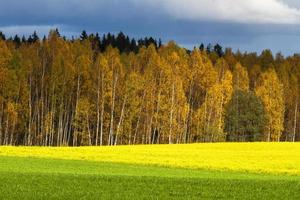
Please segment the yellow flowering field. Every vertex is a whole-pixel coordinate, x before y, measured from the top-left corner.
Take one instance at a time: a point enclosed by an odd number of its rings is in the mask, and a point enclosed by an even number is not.
[[[164,166],[169,167],[217,170],[224,170],[271,173],[282,173],[300,175],[300,143],[214,143],[212,144],[198,144],[176,145],[158,145],[122,146],[98,147],[75,147],[77,148],[64,147],[0,147],[0,156],[34,157],[41,158],[96,161],[105,162]]]

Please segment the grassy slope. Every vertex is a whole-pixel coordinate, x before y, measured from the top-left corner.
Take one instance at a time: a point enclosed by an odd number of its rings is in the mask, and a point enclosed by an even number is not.
[[[33,158],[7,157],[0,157],[0,189],[1,199],[218,199],[300,199],[300,176],[255,174],[238,172],[197,170],[189,169],[169,168],[150,166],[134,165],[83,161],[61,160]]]
[[[94,147],[72,148],[50,148],[0,147],[0,199],[300,199],[300,144],[282,143],[273,143],[269,144],[263,143],[256,143],[232,144],[209,144],[138,146],[105,147],[99,148]]]

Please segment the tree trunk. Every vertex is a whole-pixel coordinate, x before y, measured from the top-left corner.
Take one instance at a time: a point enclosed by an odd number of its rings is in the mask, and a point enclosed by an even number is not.
[[[156,110],[155,114],[156,112],[155,121],[155,127],[152,134],[152,139],[151,144],[154,144],[156,137],[156,132],[158,129],[158,117],[160,110],[160,106],[161,90],[161,78],[162,72],[160,72],[159,77],[159,83],[158,88],[157,101]]]
[[[119,134],[121,125],[122,123],[125,110],[125,108],[127,97],[125,96],[123,103],[120,117],[116,132],[116,135],[114,144],[116,147],[117,143]]]
[[[10,136],[10,140],[9,145],[15,145],[13,144],[14,138],[14,134],[16,122],[17,121],[13,120],[11,133]]]
[[[218,136],[220,136],[222,132],[222,125],[223,111],[223,107],[224,97],[223,93],[222,93],[220,105],[219,111],[219,115],[218,130]],[[218,139],[219,141],[219,138]]]
[[[0,116],[0,145],[2,145],[3,130],[2,129],[3,114],[4,110],[4,105],[3,101],[1,101],[1,105]]]
[[[89,115],[87,112],[86,119],[86,124],[88,132],[89,146],[92,146],[92,141],[90,128],[89,123]]]
[[[146,95],[146,91],[144,91],[141,105],[138,118],[137,123],[135,129],[134,137],[133,140],[133,144],[137,143],[136,142],[137,134],[139,126],[141,116],[143,109],[144,100]]]
[[[32,115],[32,95],[31,97],[32,93],[32,77],[30,74],[29,83],[30,81],[29,85],[30,83],[29,92],[29,99],[28,103],[29,107],[29,112],[28,127],[28,132],[26,145],[29,146],[31,146],[31,131]]]
[[[169,131],[169,144],[173,143],[172,142],[172,133],[173,117],[174,104],[175,94],[175,87],[174,82],[172,86],[171,105],[170,116]]]
[[[9,116],[7,116],[6,122],[6,126],[4,136],[4,145],[8,145],[8,136],[9,122]]]
[[[292,141],[295,142],[296,138],[296,134],[297,124],[297,119],[298,105],[298,98],[296,98],[295,108],[294,113],[294,122],[293,133],[293,137]]]
[[[108,139],[109,145],[113,145],[114,140],[113,135],[114,137],[114,115],[115,101],[116,89],[117,81],[118,77],[116,76],[117,77],[113,78],[112,87],[112,97],[111,102],[112,100],[111,104],[112,102],[111,108],[110,125],[109,140]]]
[[[77,85],[76,98],[75,109],[75,113],[74,115],[75,121],[77,116],[78,110],[78,105],[80,93],[80,81],[81,77],[79,73],[79,68],[76,70],[78,70]],[[77,125],[76,123],[78,122],[73,122],[74,127],[73,142],[73,146],[77,146]]]
[[[193,88],[193,79],[190,84],[190,87],[188,101],[188,110],[186,118],[184,124],[184,134],[183,138],[184,136],[183,141],[185,143],[187,143],[188,133],[188,123],[190,115],[190,112],[192,108],[191,107],[192,96]]]
[[[97,117],[96,132],[95,145],[98,146],[99,133],[100,119],[100,69],[98,65],[99,70],[98,68],[97,86]],[[103,93],[102,94],[103,96]]]
[[[101,99],[102,97],[101,105],[101,109],[100,124],[101,122],[100,129],[100,144],[102,147],[103,143],[103,128],[104,118],[103,120],[104,116],[104,97],[105,99],[104,92],[104,76],[102,72],[101,81],[101,91],[102,95]]]
[[[45,69],[45,60],[44,56],[46,55],[43,54],[42,66],[42,70],[41,85],[41,92],[40,90],[41,96],[41,120],[40,118],[41,122],[40,124],[41,136],[41,145],[43,145],[45,138],[44,133],[45,133],[44,126],[44,85]]]

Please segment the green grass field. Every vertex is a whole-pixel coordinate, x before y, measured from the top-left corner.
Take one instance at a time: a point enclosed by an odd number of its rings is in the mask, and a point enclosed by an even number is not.
[[[300,144],[282,143],[251,143],[241,144],[237,143],[221,144],[170,145],[103,147],[62,148],[22,147],[0,147],[0,199],[141,199],[300,199]]]

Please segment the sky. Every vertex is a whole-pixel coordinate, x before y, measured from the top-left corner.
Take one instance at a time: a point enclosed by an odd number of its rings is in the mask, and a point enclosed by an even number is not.
[[[235,50],[260,52],[264,49],[270,49],[274,52],[281,52],[285,55],[291,55],[295,53],[300,53],[300,0],[294,0],[21,0],[0,0],[0,30],[9,36],[17,34],[26,36],[36,30],[41,35],[47,35],[50,29],[59,28],[60,32],[68,37],[79,35],[81,31],[105,33],[110,32],[116,33],[122,31],[132,37],[152,36],[156,38],[160,38],[165,42],[172,40],[187,48],[192,48],[201,44],[218,43],[225,47],[231,47]]]

